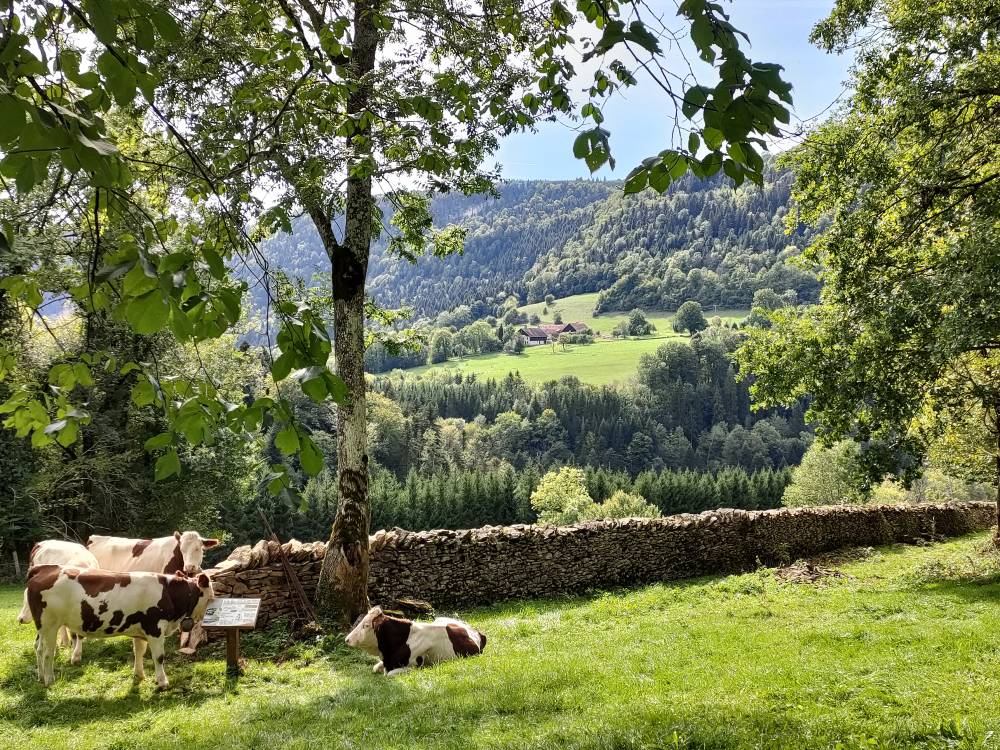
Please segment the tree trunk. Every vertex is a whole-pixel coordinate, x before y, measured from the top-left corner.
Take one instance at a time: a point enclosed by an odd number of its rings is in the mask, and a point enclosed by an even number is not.
[[[994,433],[995,443],[995,457],[996,487],[997,495],[996,499],[997,507],[997,527],[994,536],[994,546],[1000,549],[1000,412],[998,412],[998,420],[995,435]]]
[[[369,526],[367,431],[364,368],[364,308],[365,284],[371,239],[373,200],[367,125],[348,143],[355,151],[348,163],[344,241],[327,248],[331,255],[336,371],[348,388],[348,401],[338,407],[337,437],[339,504],[318,583],[316,604],[319,617],[346,626],[368,610]],[[374,18],[376,0],[356,0],[354,8],[354,40],[350,64],[353,79],[359,83],[348,98],[347,113],[357,114],[368,109],[371,94],[370,75],[374,69],[379,37]]]

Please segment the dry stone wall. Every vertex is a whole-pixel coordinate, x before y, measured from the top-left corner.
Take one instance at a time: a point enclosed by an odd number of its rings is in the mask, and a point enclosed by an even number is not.
[[[882,506],[850,506],[752,511],[726,509],[657,519],[632,519],[592,522],[563,527],[541,525],[413,532],[401,530],[379,531],[371,537],[371,595],[374,603],[409,597],[425,600],[443,609],[508,600],[721,573],[746,571],[762,565],[776,565],[844,547],[869,546],[954,536],[989,528],[996,522],[996,505],[987,503]],[[284,574],[277,543],[263,540],[253,547],[240,547],[211,572],[218,596],[262,596],[261,626],[278,617],[295,614],[290,588]],[[325,549],[323,542],[303,543],[294,540],[282,546],[309,596],[314,594]]]

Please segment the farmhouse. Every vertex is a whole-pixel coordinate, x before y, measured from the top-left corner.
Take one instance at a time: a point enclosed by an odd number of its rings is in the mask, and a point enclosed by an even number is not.
[[[519,329],[518,334],[525,346],[534,346],[547,343],[548,339],[548,333],[540,327],[533,327],[527,326]]]
[[[585,323],[579,322],[562,324],[543,324],[531,327],[523,327],[517,332],[526,346],[533,346],[557,341],[560,335],[567,333],[587,333],[591,330]]]

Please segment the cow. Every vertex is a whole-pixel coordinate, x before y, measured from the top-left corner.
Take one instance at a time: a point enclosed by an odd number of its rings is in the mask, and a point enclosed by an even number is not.
[[[54,564],[84,568],[100,568],[99,563],[92,553],[79,543],[60,540],[45,540],[34,545],[29,555],[28,562],[29,569],[34,566],[46,564]],[[71,638],[67,628],[61,628],[59,632],[59,641],[61,645],[72,645],[71,664],[80,664],[82,657],[82,638],[75,636]],[[26,598],[22,612],[28,612]]]
[[[205,551],[219,544],[219,540],[202,538],[197,531],[176,532],[171,536],[149,539],[130,539],[119,537],[91,535],[86,548],[98,559],[101,568],[122,572],[141,571],[171,574],[183,572],[190,577],[200,572]]]
[[[373,671],[391,676],[399,674],[414,666],[428,666],[435,663],[461,657],[468,657],[482,653],[486,645],[486,636],[466,623],[455,619],[439,617],[430,623],[418,622],[386,615],[381,607],[376,606],[360,619],[345,640],[348,645],[380,658],[374,666]]]
[[[144,572],[120,572],[48,564],[36,566],[29,570],[26,592],[28,618],[18,617],[21,622],[33,621],[36,628],[36,659],[39,679],[47,687],[53,683],[57,632],[64,625],[74,634],[91,638],[129,636],[133,637],[134,673],[136,680],[144,679],[143,658],[148,645],[153,660],[158,688],[165,689],[169,684],[163,667],[165,638],[182,628],[187,629],[201,619],[214,594],[210,578],[204,572],[192,579],[181,573],[172,575]]]

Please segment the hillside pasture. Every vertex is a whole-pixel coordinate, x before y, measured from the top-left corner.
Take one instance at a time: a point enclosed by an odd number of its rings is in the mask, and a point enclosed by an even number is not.
[[[166,667],[172,686],[156,693],[151,680],[133,687],[128,639],[86,643],[83,666],[70,666],[64,652],[57,658],[55,686],[46,691],[34,680],[33,628],[13,623],[22,598],[18,587],[0,587],[0,747],[22,750],[96,749],[365,748],[461,749],[527,748],[829,748],[996,748],[1000,732],[1000,609],[1000,563],[988,552],[988,532],[931,546],[865,550],[817,561],[841,574],[806,582],[774,570],[653,585],[638,589],[501,605],[459,613],[490,636],[484,655],[388,679],[371,672],[372,659],[348,650],[338,635],[296,645],[274,630],[245,637],[246,674],[238,680],[226,679],[222,648],[214,644],[193,661],[170,650]]]
[[[626,382],[634,376],[642,356],[654,351],[669,340],[686,340],[688,335],[675,333],[672,329],[673,311],[646,311],[647,318],[655,325],[656,331],[653,335],[617,340],[610,339],[611,331],[620,323],[628,319],[628,312],[618,312],[592,316],[598,293],[571,296],[554,301],[547,314],[543,314],[544,302],[523,306],[520,310],[529,315],[538,314],[542,323],[552,323],[556,312],[561,312],[563,322],[584,322],[602,336],[591,345],[545,345],[527,348],[519,355],[496,353],[455,358],[439,364],[407,369],[406,373],[419,375],[429,372],[459,372],[466,375],[473,374],[480,378],[499,379],[514,371],[530,382],[543,382],[570,375],[595,385],[607,385]],[[728,322],[738,322],[746,317],[748,311],[727,309],[718,311],[706,310],[706,317],[718,315]]]

